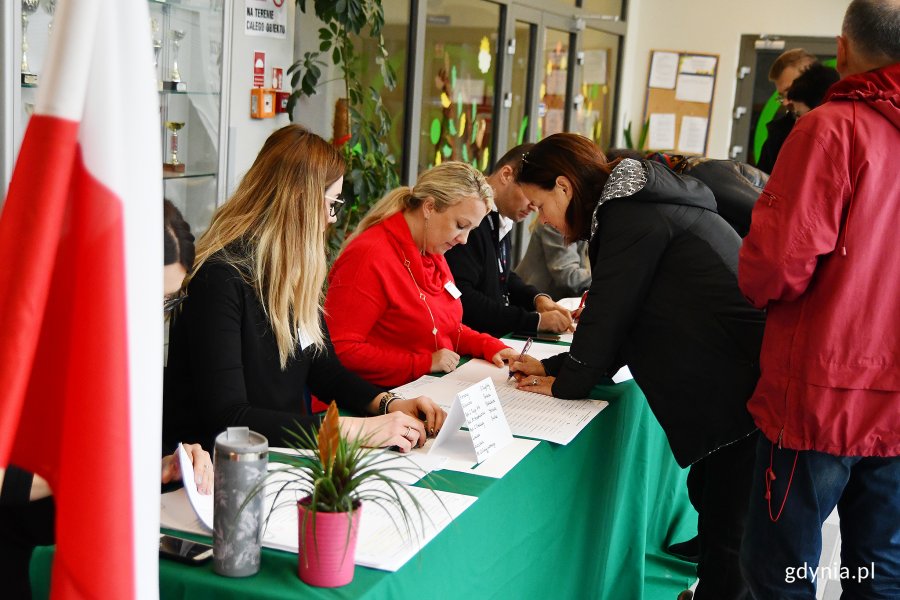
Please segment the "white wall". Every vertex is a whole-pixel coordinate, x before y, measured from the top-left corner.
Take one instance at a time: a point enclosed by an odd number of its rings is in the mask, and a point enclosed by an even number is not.
[[[253,86],[253,59],[255,50],[265,52],[265,86],[271,85],[272,67],[282,67],[285,76],[281,89],[289,88],[289,80],[285,74],[293,61],[294,45],[294,24],[295,4],[292,0],[284,2],[284,8],[288,11],[286,18],[287,33],[284,39],[248,36],[244,33],[246,4],[244,0],[234,0],[233,6],[231,79],[230,83],[229,152],[227,197],[231,194],[242,177],[252,164],[267,137],[275,130],[289,123],[288,114],[277,114],[274,118],[256,119],[250,118],[250,91]]]
[[[623,58],[619,132],[630,119],[638,129],[643,116],[650,50],[657,49],[711,53],[720,55],[719,69],[714,93],[708,155],[715,158],[727,158],[731,129],[731,113],[734,103],[735,81],[738,64],[740,36],[746,34],[837,36],[849,0],[629,0],[628,34]]]

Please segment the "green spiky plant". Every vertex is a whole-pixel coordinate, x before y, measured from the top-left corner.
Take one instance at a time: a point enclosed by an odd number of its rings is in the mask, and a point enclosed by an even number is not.
[[[315,534],[317,512],[346,513],[348,521],[352,520],[353,512],[365,501],[376,505],[388,514],[398,531],[411,540],[424,530],[426,515],[419,501],[399,479],[404,475],[422,473],[414,463],[395,454],[367,446],[371,438],[359,436],[349,439],[340,432],[338,407],[332,400],[318,431],[312,433],[301,427],[285,429],[291,440],[288,445],[299,453],[297,457],[283,457],[292,467],[269,472],[264,480],[252,490],[245,501],[244,506],[259,493],[274,495],[273,509],[265,521],[280,507],[295,504],[296,491],[305,497],[301,502],[306,510],[300,526],[300,538],[304,540],[307,527],[311,525]],[[284,478],[272,490],[266,491],[268,481],[273,477]],[[408,500],[415,509],[411,512],[403,500]],[[279,502],[283,494],[290,498]],[[350,527],[345,543],[349,544]],[[373,488],[372,483],[381,484]]]
[[[341,145],[347,165],[343,194],[348,201],[329,234],[329,247],[333,257],[370,207],[388,191],[400,185],[398,165],[387,144],[392,126],[392,118],[382,102],[381,91],[372,86],[363,86],[364,61],[370,58],[359,52],[356,44],[364,37],[376,41],[375,62],[378,66],[384,87],[392,91],[396,85],[396,75],[388,60],[388,53],[382,32],[385,21],[382,0],[311,0],[313,14],[325,25],[319,29],[319,50],[307,52],[288,69],[293,90],[288,99],[288,113],[293,116],[293,108],[299,98],[316,95],[326,65],[323,56],[337,69],[343,82],[348,105],[349,139],[333,141]],[[307,0],[295,0],[302,13],[307,13]]]
[[[649,119],[643,123],[636,145],[633,140],[632,127],[632,123],[630,120],[623,131],[623,136],[626,148],[637,150],[645,153],[645,148],[649,130]]]

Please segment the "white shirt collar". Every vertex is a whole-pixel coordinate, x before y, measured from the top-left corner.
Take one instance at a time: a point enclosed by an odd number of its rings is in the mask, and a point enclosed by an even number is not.
[[[501,240],[510,232],[515,224],[515,221],[504,216],[498,213],[499,219],[499,226],[498,239]]]

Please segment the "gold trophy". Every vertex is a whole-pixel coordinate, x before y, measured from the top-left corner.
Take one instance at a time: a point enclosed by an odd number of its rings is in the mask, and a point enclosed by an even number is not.
[[[185,172],[185,164],[179,160],[178,153],[178,131],[184,127],[185,122],[166,121],[165,126],[171,133],[170,137],[168,161],[163,163],[163,173],[180,174]]]
[[[38,77],[36,73],[32,73],[29,68],[27,56],[28,46],[28,30],[29,16],[36,12],[40,4],[40,0],[21,0],[22,4],[22,13],[21,17],[22,23],[22,43],[21,47],[22,51],[21,70],[21,84],[27,86],[36,86],[38,82]]]

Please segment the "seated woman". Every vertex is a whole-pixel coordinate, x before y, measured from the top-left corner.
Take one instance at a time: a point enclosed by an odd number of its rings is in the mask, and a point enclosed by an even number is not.
[[[587,253],[587,242],[582,240],[571,243],[567,243],[563,235],[550,226],[536,221],[525,256],[514,270],[527,284],[545,291],[555,300],[563,298],[579,296],[590,287],[591,275]]]
[[[230,426],[245,426],[267,437],[271,446],[284,446],[291,440],[284,428],[317,425],[319,418],[309,413],[307,389],[325,402],[335,399],[340,407],[358,414],[380,415],[372,418],[341,417],[341,428],[346,435],[367,437],[372,446],[397,446],[404,451],[425,441],[425,420],[429,430],[439,431],[446,413],[428,398],[405,399],[394,396],[348,372],[337,359],[321,316],[322,287],[326,275],[325,230],[335,216],[345,168],[341,154],[329,143],[298,125],[288,125],[272,133],[231,198],[216,211],[209,228],[198,241],[195,270],[187,282],[187,297],[172,320],[164,390],[164,438],[169,446],[180,439],[198,439],[212,448],[215,436]]]
[[[446,162],[420,175],[414,188],[402,187],[389,193],[372,208],[351,237],[331,270],[325,308],[326,317],[338,355],[347,367],[372,383],[389,386],[402,385],[430,372],[449,372],[456,368],[461,354],[484,358],[502,367],[504,358],[514,358],[516,354],[493,336],[478,333],[462,324],[462,303],[443,253],[457,244],[463,244],[492,207],[492,190],[481,173],[464,162]]]

